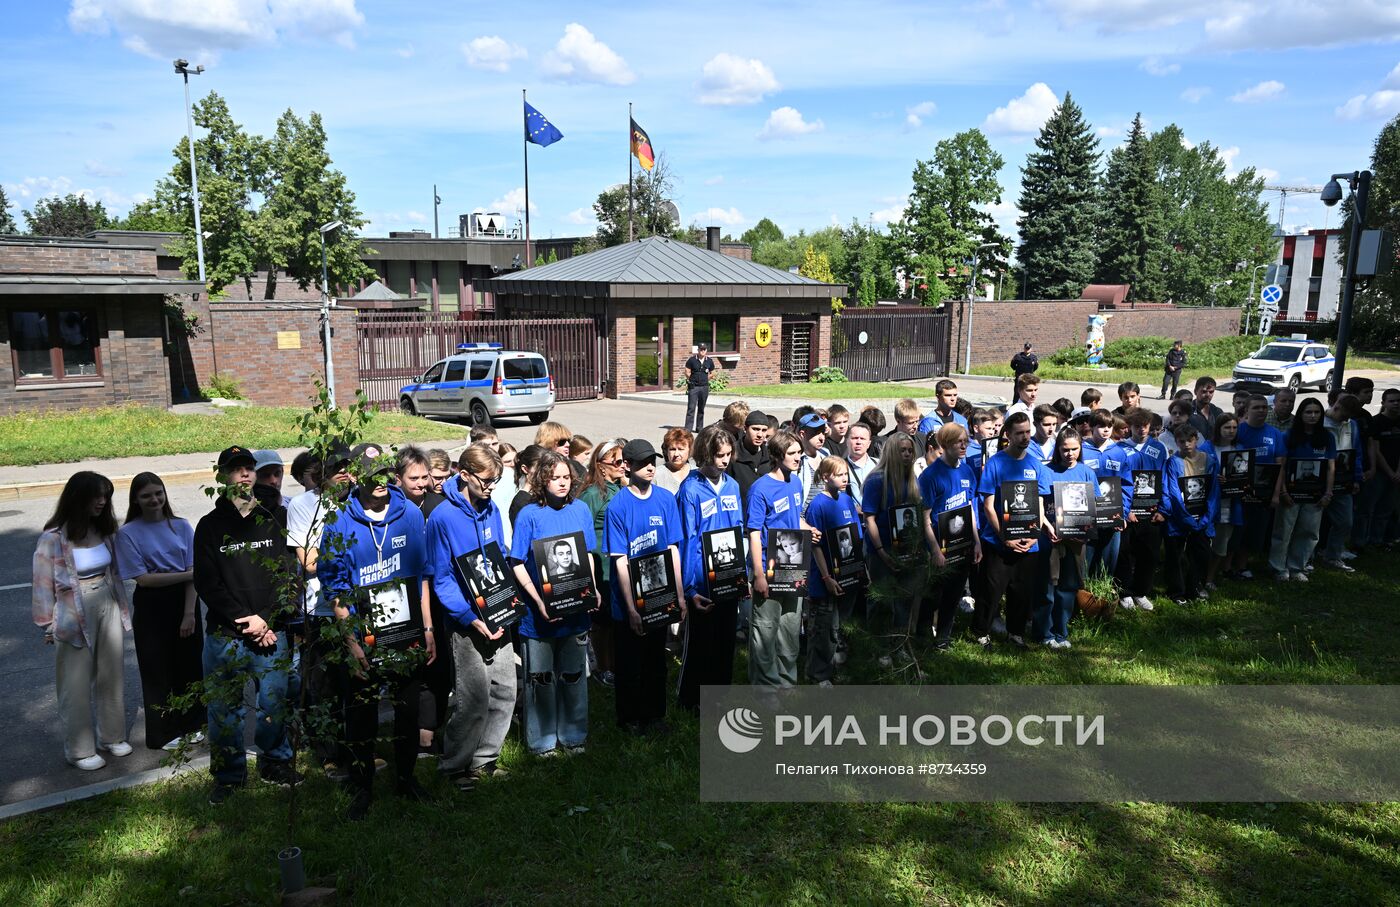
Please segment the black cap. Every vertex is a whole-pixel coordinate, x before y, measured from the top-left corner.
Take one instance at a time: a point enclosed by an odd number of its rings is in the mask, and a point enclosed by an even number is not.
[[[325,461],[326,467],[333,467],[353,461],[356,455],[352,449],[341,441],[336,441],[329,446]],[[335,469],[328,469],[327,473],[333,473]]]
[[[246,448],[236,445],[225,449],[217,457],[217,470],[221,472],[238,465],[255,466],[256,461],[252,452]]]
[[[379,444],[368,442],[356,446],[353,450],[353,456],[361,481],[375,476],[394,471],[394,461],[388,456],[388,452]]]
[[[1023,344],[1023,351],[1028,351],[1032,349],[1032,345],[1029,341]]]
[[[651,443],[643,439],[634,439],[627,442],[622,451],[623,459],[630,463],[648,463],[659,456]]]
[[[745,426],[761,425],[768,426],[768,416],[761,411],[753,410],[748,415],[745,422]]]

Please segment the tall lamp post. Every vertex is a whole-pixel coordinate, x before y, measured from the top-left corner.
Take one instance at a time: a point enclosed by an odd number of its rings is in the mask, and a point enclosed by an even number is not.
[[[321,307],[320,312],[326,383],[330,408],[336,409],[335,383],[333,365],[331,315],[330,317],[331,302],[329,293],[326,238],[328,234],[344,226],[342,221],[333,221],[319,227],[322,253],[322,270],[323,274]]]
[[[187,60],[177,58],[174,62],[174,71],[183,77],[185,108],[187,119],[187,132],[189,147],[193,209],[197,249],[198,276],[201,284],[206,283],[206,277],[203,244],[204,237],[201,224],[200,204],[195,155],[195,148],[189,90],[189,76],[202,74],[204,68],[201,64],[190,70]]]
[[[965,357],[964,374],[971,374],[971,351],[973,331],[973,301],[975,297],[975,290],[978,277],[980,256],[983,251],[999,248],[1000,243],[983,243],[975,249],[972,264],[972,270],[969,283],[966,307],[967,335],[965,350]]]
[[[1366,217],[1372,172],[1368,170],[1334,174],[1321,192],[1321,202],[1330,208],[1342,200],[1343,196],[1339,179],[1346,179],[1353,198],[1352,219],[1343,281],[1343,296],[1338,316],[1338,325],[1332,388],[1344,385],[1346,359],[1350,332],[1360,243]]]
[[[1255,306],[1257,302],[1255,295],[1255,287],[1257,275],[1260,270],[1268,268],[1270,266],[1266,263],[1255,266],[1251,271],[1250,287],[1248,296],[1245,303],[1246,313],[1246,323],[1244,331],[1245,337],[1249,334],[1252,311],[1251,306]]]

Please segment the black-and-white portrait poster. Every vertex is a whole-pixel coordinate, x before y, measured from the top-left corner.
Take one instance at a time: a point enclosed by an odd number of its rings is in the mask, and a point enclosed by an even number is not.
[[[1020,479],[1003,481],[1000,488],[1001,507],[1002,537],[1007,540],[1015,540],[1037,538],[1040,532],[1040,503],[1037,481]]]
[[[829,574],[837,581],[844,594],[858,588],[866,577],[866,567],[857,523],[851,523],[834,528],[823,535]]]
[[[768,534],[768,546],[766,570],[770,596],[777,598],[794,598],[806,595],[811,553],[810,533],[806,530],[780,529],[769,529]]]
[[[558,618],[591,608],[596,604],[593,596],[591,567],[585,542],[581,531],[534,540],[531,549],[539,574],[539,593],[549,617]]]
[[[972,505],[964,506],[945,511],[938,515],[936,530],[941,553],[946,560],[947,566],[957,567],[970,562],[974,548],[976,527]]]
[[[496,543],[490,542],[480,549],[459,556],[453,560],[459,576],[463,581],[475,610],[492,633],[515,624],[525,613],[525,605],[520,599],[514,580]]]
[[[743,531],[741,527],[735,526],[702,533],[701,549],[705,564],[706,597],[717,603],[737,602],[748,594],[747,575],[747,560],[745,553]]]
[[[651,554],[629,559],[628,566],[634,601],[644,626],[651,627],[672,623],[680,619],[679,592],[676,585],[671,548],[667,548]]]

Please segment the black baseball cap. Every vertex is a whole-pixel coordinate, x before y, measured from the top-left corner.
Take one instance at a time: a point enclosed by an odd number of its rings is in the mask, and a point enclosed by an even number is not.
[[[657,458],[658,454],[651,443],[643,439],[632,439],[623,448],[622,455],[624,460],[630,463],[647,463]]]
[[[360,478],[366,480],[385,473],[394,472],[394,461],[386,456],[387,452],[381,445],[369,441],[356,446],[353,450],[353,456]]]
[[[745,422],[745,426],[761,425],[768,426],[768,416],[761,411],[753,410],[748,415]]]
[[[349,463],[355,459],[356,454],[350,447],[340,441],[336,441],[329,446],[324,463],[328,467],[326,471],[328,475],[334,473],[335,467]]]
[[[222,472],[239,465],[255,466],[256,460],[253,454],[249,449],[237,445],[226,448],[217,456],[217,470]]]

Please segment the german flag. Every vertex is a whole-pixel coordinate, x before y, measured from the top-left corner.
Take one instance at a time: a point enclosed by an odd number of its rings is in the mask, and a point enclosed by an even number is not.
[[[634,119],[630,119],[631,132],[630,141],[631,152],[638,160],[643,171],[649,171],[654,167],[655,157],[648,134],[636,123]]]

